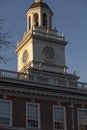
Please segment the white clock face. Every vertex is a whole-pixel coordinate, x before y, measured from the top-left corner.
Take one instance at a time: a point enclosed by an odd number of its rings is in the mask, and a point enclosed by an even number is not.
[[[28,51],[26,49],[23,54],[22,60],[24,64],[27,60],[28,58]]]
[[[55,57],[55,52],[53,48],[49,46],[45,46],[43,49],[43,56],[44,60],[49,61],[53,61]]]

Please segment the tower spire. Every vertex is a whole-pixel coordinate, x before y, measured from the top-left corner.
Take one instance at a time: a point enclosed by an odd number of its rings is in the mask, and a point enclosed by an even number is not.
[[[35,2],[43,2],[43,0],[35,0]]]

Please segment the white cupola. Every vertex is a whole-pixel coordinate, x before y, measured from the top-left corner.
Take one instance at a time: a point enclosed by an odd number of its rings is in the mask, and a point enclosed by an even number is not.
[[[26,14],[27,16],[27,32],[33,28],[33,26],[39,27],[51,30],[52,28],[52,19],[53,13],[51,9],[49,7],[45,2],[42,1],[44,0],[35,0],[35,2],[31,5]]]

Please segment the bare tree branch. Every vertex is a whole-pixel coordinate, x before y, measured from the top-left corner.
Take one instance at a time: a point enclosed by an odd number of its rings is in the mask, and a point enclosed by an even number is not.
[[[7,32],[3,32],[4,21],[6,21],[4,19],[0,19],[0,52],[12,46],[13,44],[10,40],[11,36],[9,34],[11,33]],[[8,62],[8,58],[0,54],[0,63],[4,63]]]

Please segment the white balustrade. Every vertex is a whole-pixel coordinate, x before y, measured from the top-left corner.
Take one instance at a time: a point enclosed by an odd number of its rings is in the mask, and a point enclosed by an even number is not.
[[[42,83],[48,85],[52,85],[58,87],[56,86],[63,87],[72,88],[80,90],[87,90],[87,83],[77,82],[68,80],[68,79],[61,78],[57,78],[48,76],[44,75],[46,76],[42,75],[28,74],[16,72],[5,70],[0,70],[0,79],[4,79],[11,80],[11,79],[18,80],[23,80],[21,81],[26,80],[28,82],[38,83]]]

